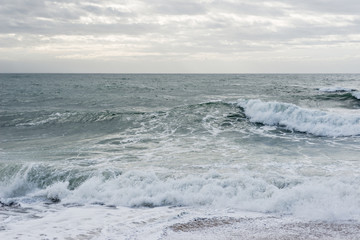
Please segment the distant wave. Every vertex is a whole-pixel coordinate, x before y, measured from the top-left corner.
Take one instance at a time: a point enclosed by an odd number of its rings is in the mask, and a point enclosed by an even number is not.
[[[46,125],[66,124],[73,123],[84,123],[107,122],[117,119],[127,118],[130,116],[157,115],[162,115],[166,112],[161,111],[152,112],[140,111],[106,111],[92,112],[48,112],[44,111],[32,112],[27,112],[16,114],[11,114],[0,117],[0,127],[34,127]],[[225,103],[221,101],[210,101],[196,104],[185,105],[173,108],[168,111],[165,113],[184,111],[186,111],[181,114],[186,115],[190,111],[191,113],[194,109],[198,109],[216,107],[232,106],[231,104]]]
[[[279,125],[289,130],[309,133],[318,136],[327,136],[332,137],[360,135],[360,115],[341,115],[334,113],[316,110],[306,109],[300,107],[293,104],[274,102],[264,102],[260,100],[239,100],[238,105],[239,107],[243,108],[246,115],[251,121],[268,125]]]
[[[357,91],[356,89],[341,87],[325,87],[317,89],[322,92],[350,92]]]
[[[7,127],[15,126],[34,127],[45,125],[49,125],[69,123],[87,123],[108,121],[112,120],[126,114],[143,114],[141,113],[121,113],[106,111],[101,112],[88,113],[76,112],[62,112],[64,113],[56,112],[41,112],[23,113],[18,115],[12,115],[6,116],[5,120],[0,119],[0,126]]]
[[[63,121],[68,118],[76,114],[72,113],[60,113],[56,112],[48,115],[44,115],[38,116],[34,119],[28,120],[25,122],[19,123],[15,125],[18,126],[37,126],[45,124],[47,124],[55,122],[59,122]]]
[[[357,89],[341,87],[325,87],[317,89],[321,92],[332,93],[349,93],[351,94],[353,98],[360,99],[360,93]]]

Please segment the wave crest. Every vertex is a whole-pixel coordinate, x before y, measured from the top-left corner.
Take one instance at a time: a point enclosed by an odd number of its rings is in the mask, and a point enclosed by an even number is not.
[[[353,92],[352,94],[353,98],[354,96],[355,98],[360,100],[360,92]]]
[[[342,115],[316,110],[302,108],[293,104],[274,102],[263,102],[260,100],[239,100],[238,106],[244,109],[245,114],[249,118],[251,122],[261,123],[267,125],[280,125],[291,131],[296,131],[308,133],[318,136],[327,136],[332,137],[360,135],[360,115]]]
[[[352,88],[338,87],[325,87],[317,89],[321,92],[350,92],[357,91],[357,90]]]
[[[4,196],[0,195],[0,201],[7,202],[24,198],[45,199],[54,203],[60,203],[65,205],[81,204],[95,204],[111,206],[144,207],[179,206],[199,207],[200,206],[220,208],[236,208],[241,210],[268,213],[290,214],[299,217],[317,220],[331,219],[338,220],[360,220],[359,200],[360,194],[357,186],[359,178],[339,178],[335,177],[323,178],[312,178],[304,181],[294,178],[285,180],[281,177],[270,179],[255,177],[245,171],[237,174],[225,174],[214,172],[208,172],[203,174],[172,177],[163,177],[151,172],[137,171],[129,171],[122,174],[108,178],[102,174],[89,177],[73,190],[68,181],[57,181],[41,188],[35,186],[33,182],[28,182],[25,176],[17,176],[14,180],[18,178],[18,184],[7,187],[8,193],[12,190],[18,192],[19,186],[31,184],[33,188],[29,188],[21,194]]]

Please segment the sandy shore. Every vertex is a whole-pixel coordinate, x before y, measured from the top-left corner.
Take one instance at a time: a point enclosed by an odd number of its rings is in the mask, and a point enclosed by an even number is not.
[[[244,239],[269,240],[274,239],[293,240],[330,239],[346,240],[350,239],[355,240],[360,239],[360,224],[351,222],[338,223],[326,222],[304,222],[292,221],[289,219],[271,217],[263,218],[241,218],[218,217],[214,218],[197,218],[191,221],[184,223],[178,223],[169,227],[163,239]]]

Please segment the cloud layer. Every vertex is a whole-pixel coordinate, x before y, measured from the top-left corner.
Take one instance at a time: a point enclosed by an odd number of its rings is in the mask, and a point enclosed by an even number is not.
[[[82,1],[66,0],[61,1],[39,0],[2,0],[0,7],[0,71],[5,72],[17,71],[94,72],[326,72],[326,70],[342,72],[355,72],[360,61],[360,2],[356,0],[314,0],[294,1],[286,0],[276,1],[254,0],[201,0],[197,1],[183,0],[124,0]]]

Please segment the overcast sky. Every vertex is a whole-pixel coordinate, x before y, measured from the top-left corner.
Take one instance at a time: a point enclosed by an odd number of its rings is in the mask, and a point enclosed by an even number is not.
[[[256,0],[91,0],[84,1],[66,0],[59,1],[44,0],[0,0],[0,72],[103,72],[126,73],[285,73],[347,72],[360,73],[360,0],[280,0],[276,1]]]

